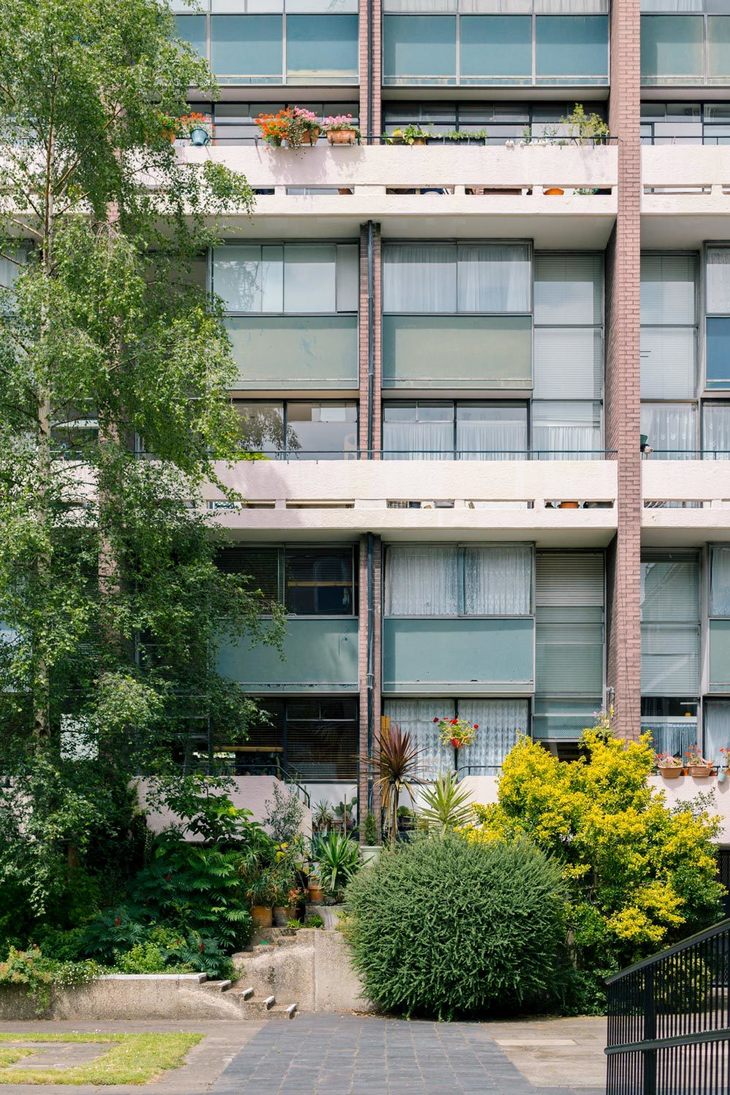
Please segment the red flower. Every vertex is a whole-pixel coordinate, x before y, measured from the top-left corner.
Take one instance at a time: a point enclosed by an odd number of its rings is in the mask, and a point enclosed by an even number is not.
[[[459,739],[455,738],[451,738],[451,743],[454,748],[459,748],[461,743],[460,743]]]
[[[458,723],[458,718],[452,718],[454,719],[450,720],[452,725],[457,725]]]
[[[201,941],[198,948],[201,954],[205,952],[205,946],[203,942]]]
[[[121,925],[122,921],[121,922],[121,917],[117,916],[114,920],[114,923],[117,927]]]
[[[474,723],[473,725],[473,729],[476,730],[479,728],[479,724],[478,723]]]
[[[434,717],[433,719],[433,723],[437,723],[441,720],[437,717]]]

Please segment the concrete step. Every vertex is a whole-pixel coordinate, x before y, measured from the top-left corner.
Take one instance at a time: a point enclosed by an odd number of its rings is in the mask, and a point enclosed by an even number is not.
[[[203,986],[207,991],[221,993],[226,992],[231,986],[233,982],[229,978],[228,980],[208,981],[204,982]]]

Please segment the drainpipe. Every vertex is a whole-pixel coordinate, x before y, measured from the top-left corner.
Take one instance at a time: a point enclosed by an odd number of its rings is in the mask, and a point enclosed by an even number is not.
[[[374,538],[372,533],[368,531],[367,538],[366,558],[367,574],[367,625],[368,629],[367,644],[367,744],[368,769],[367,794],[368,811],[372,811],[374,775],[372,768],[374,733],[374,571],[373,564]]]
[[[367,77],[367,90],[368,94],[367,101],[367,144],[373,144],[374,140],[372,131],[373,127],[373,0],[368,0],[367,7],[367,44],[368,48]]]
[[[368,304],[368,392],[367,419],[367,459],[373,459],[374,431],[373,412],[375,369],[374,325],[375,321],[374,284],[374,222],[370,219],[367,223],[367,270]]]

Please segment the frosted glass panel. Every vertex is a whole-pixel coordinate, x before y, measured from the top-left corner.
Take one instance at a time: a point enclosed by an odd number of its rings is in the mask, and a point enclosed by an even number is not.
[[[532,70],[532,21],[530,16],[463,16],[461,20],[460,41],[460,57],[461,75],[466,78],[483,77],[486,81],[491,77],[511,77],[510,82],[530,82]]]
[[[691,324],[696,323],[695,298],[696,264],[695,256],[675,255],[641,255],[641,323],[646,324],[666,324],[670,325]]]
[[[455,616],[458,612],[458,549],[454,547],[424,547],[408,545],[393,545],[388,548],[386,558],[384,613],[389,616]]]
[[[455,82],[456,72],[456,20],[454,16],[406,15],[388,15],[383,18],[383,74],[385,83],[413,76],[426,83],[428,78],[438,78],[440,82]]]
[[[476,387],[495,389],[529,388],[531,384],[531,318],[514,316],[466,316],[384,315],[383,320],[383,383],[385,387],[441,388]]]
[[[641,432],[648,437],[648,442],[654,451],[653,459],[691,459],[697,447],[696,426],[696,404],[651,404],[641,403]]]
[[[225,322],[233,347],[233,355],[239,366],[238,387],[280,390],[307,388],[355,389],[358,383],[357,320],[355,316],[337,316],[315,317],[295,316],[257,317],[228,317]]]
[[[601,255],[552,254],[546,255],[537,254],[535,258],[534,315],[535,324],[598,325],[602,320],[602,296],[603,264]]]
[[[712,546],[711,551],[710,613],[713,616],[725,616],[730,617],[730,547]]]
[[[608,77],[608,21],[606,16],[568,16],[536,16],[536,71],[538,78],[556,76]]]
[[[548,399],[599,399],[602,393],[603,381],[603,343],[601,331],[591,328],[538,328],[534,332],[534,397]]]
[[[531,607],[532,565],[532,549],[528,546],[488,546],[468,547],[464,548],[464,568],[465,610],[466,615],[528,615]]]
[[[671,82],[672,76],[684,79],[689,77],[701,78],[704,70],[703,51],[704,25],[702,16],[674,15],[641,16],[641,75],[644,82],[654,83],[664,81]]]
[[[250,83],[262,78],[279,81],[282,74],[282,17],[278,15],[243,15],[225,16],[211,16],[211,67],[217,77],[236,77],[245,82]]]
[[[707,42],[708,76],[711,80],[722,79],[725,83],[730,75],[730,19],[726,16],[713,16],[708,16],[707,25]]]
[[[670,399],[693,398],[696,393],[696,335],[694,327],[645,327],[641,328],[641,394],[643,398]]]
[[[532,405],[532,444],[541,459],[580,459],[601,458],[600,404],[584,402],[549,402],[535,401]]]
[[[334,313],[336,309],[336,279],[335,246],[326,244],[312,244],[287,248],[284,284],[284,311],[288,313]]]
[[[524,245],[460,244],[457,251],[458,273],[457,307],[459,312],[507,312],[524,313],[530,311],[530,288],[531,268],[529,247]]]

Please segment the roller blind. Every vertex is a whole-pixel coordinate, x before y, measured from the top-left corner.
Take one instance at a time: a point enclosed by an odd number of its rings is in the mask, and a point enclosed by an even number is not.
[[[603,342],[601,330],[593,328],[536,328],[534,334],[534,399],[599,399],[602,393],[603,379]]]
[[[600,554],[560,553],[538,555],[536,565],[536,693],[543,695],[600,695],[603,684],[603,611],[604,593],[603,558]]]
[[[604,573],[603,556],[599,554],[577,553],[538,553],[536,563],[536,606],[567,605],[604,606]]]
[[[712,546],[711,551],[710,607],[710,615],[715,616],[730,617],[730,547],[718,546]]]
[[[641,394],[643,398],[668,399],[694,398],[696,391],[696,336],[694,327],[645,327],[641,328]]]
[[[641,565],[641,622],[695,622],[699,620],[699,574],[698,559],[688,559],[644,561]]]
[[[658,255],[650,254],[641,256],[641,324],[666,324],[671,325],[692,324],[696,323],[695,294],[696,272],[696,260],[694,255]]]
[[[602,256],[593,254],[537,254],[535,259],[534,306],[535,324],[599,325],[602,321],[602,309],[603,263]]]

